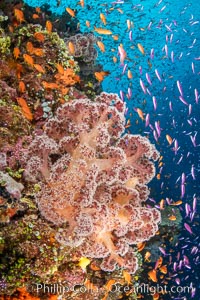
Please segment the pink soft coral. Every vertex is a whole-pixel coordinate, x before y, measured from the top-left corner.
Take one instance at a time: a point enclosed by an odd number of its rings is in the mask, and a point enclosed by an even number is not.
[[[59,242],[72,247],[77,247],[80,255],[97,258],[103,258],[101,269],[108,271],[113,271],[117,264],[127,269],[131,274],[137,270],[137,260],[132,249],[129,245],[134,245],[149,239],[157,232],[161,214],[155,209],[144,208],[141,203],[147,199],[149,192],[146,184],[155,176],[155,169],[152,160],[158,159],[158,153],[153,145],[144,137],[137,135],[124,134],[125,128],[125,104],[114,94],[101,93],[93,102],[88,99],[80,99],[66,104],[59,108],[55,117],[48,121],[44,127],[44,133],[34,139],[29,148],[26,157],[27,164],[25,174],[26,178],[33,181],[39,179],[41,180],[41,190],[37,197],[38,207],[44,217],[60,227],[56,237]],[[63,226],[68,221],[69,227]]]

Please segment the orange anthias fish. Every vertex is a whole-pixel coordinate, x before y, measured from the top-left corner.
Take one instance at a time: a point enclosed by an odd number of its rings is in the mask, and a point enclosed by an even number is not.
[[[113,56],[113,62],[116,63],[117,61],[117,57]]]
[[[148,250],[145,254],[145,258],[144,256],[145,261],[146,261],[150,262],[149,257],[150,259],[151,254]]]
[[[31,121],[33,118],[33,116],[30,109],[27,104],[27,103],[24,98],[18,97],[16,98],[18,99],[16,99],[19,105],[21,106],[22,110],[23,113],[26,118],[27,119]]]
[[[34,64],[34,68],[40,73],[45,73],[45,71],[42,66],[38,64]]]
[[[168,266],[164,265],[159,268],[159,269],[161,273],[166,274],[167,274],[167,267]]]
[[[75,17],[75,13],[74,10],[70,9],[72,8],[67,7],[66,10],[71,17]]]
[[[20,52],[20,51],[18,47],[15,47],[13,51],[13,54],[16,60],[19,56]]]
[[[131,22],[128,18],[127,23],[127,27],[129,31],[131,27]]]
[[[87,19],[85,23],[88,28],[90,27],[90,23]]]
[[[175,221],[176,220],[176,216],[175,215],[171,215],[168,219],[172,221]]]
[[[33,19],[38,19],[39,17],[39,15],[34,13],[32,16]]]
[[[23,54],[24,61],[28,64],[32,66],[34,65],[34,61],[32,57],[31,56],[27,54]]]
[[[170,146],[171,145],[173,141],[173,140],[167,133],[166,138],[168,142]]]
[[[132,79],[133,78],[132,73],[130,70],[128,70],[127,75],[128,79]]]
[[[112,35],[113,40],[118,40],[119,38],[119,36],[117,35]]]
[[[106,25],[106,18],[104,14],[102,13],[100,13],[100,18],[104,25]]]
[[[123,271],[123,276],[126,282],[129,284],[131,283],[131,277],[130,273],[124,270]]]
[[[155,293],[153,296],[153,300],[158,300],[160,297],[159,293]]]
[[[94,27],[94,29],[97,33],[101,34],[110,35],[112,34],[112,31],[107,29]]]
[[[177,206],[182,204],[183,203],[182,200],[178,200],[178,201],[172,203],[169,205]]]
[[[40,42],[44,42],[45,38],[44,34],[40,32],[35,32],[34,34],[34,38]]]
[[[125,128],[129,128],[131,126],[131,122],[129,118],[125,126]]]
[[[49,33],[52,32],[52,28],[53,28],[52,24],[48,19],[46,22],[46,29]]]
[[[64,69],[62,65],[58,63],[57,65],[56,63],[56,67],[57,69],[59,74],[63,75],[64,73]]]
[[[23,68],[21,64],[17,64],[16,67],[16,74],[18,79],[20,79],[21,75],[22,71],[23,73]]]
[[[111,279],[106,283],[105,287],[107,291],[111,291],[112,287],[112,285],[117,281],[115,279]]]
[[[79,4],[83,7],[84,7],[84,3],[85,5],[84,0],[79,0],[81,1],[77,4]]]
[[[31,42],[27,42],[26,47],[27,51],[31,54],[33,54],[34,50],[34,47],[32,43]]]
[[[141,242],[143,243],[138,243],[137,246],[139,252],[143,250],[146,244],[145,242]]]
[[[152,270],[148,272],[148,275],[150,279],[154,282],[157,282],[157,274],[155,269],[152,269]]]
[[[75,48],[74,44],[70,41],[69,40],[68,47],[69,51],[73,56],[75,53]]]
[[[163,199],[161,199],[160,204],[160,209],[163,210],[164,208],[165,200]]]
[[[22,93],[24,93],[26,89],[25,85],[23,81],[20,81],[19,84],[19,91]]]
[[[97,44],[99,48],[102,52],[105,52],[105,47],[103,43],[104,42],[98,41],[97,40]]]
[[[37,13],[40,13],[41,11],[40,7],[36,7],[35,10]]]
[[[37,56],[43,56],[44,54],[44,50],[41,48],[34,48],[33,50],[33,54],[35,54]]]
[[[138,48],[143,55],[145,54],[145,51],[143,47],[139,42],[138,45],[137,43]]]
[[[21,22],[25,21],[24,18],[24,12],[23,14],[22,10],[16,8],[15,10],[14,8],[14,14],[18,22],[19,20],[20,24]]]
[[[164,259],[160,256],[157,260],[155,266],[154,270],[155,268],[155,270],[161,267],[163,260]]]
[[[97,291],[98,287],[93,284],[89,279],[85,279],[87,280],[84,282],[84,285],[88,290],[93,291]]]
[[[109,75],[111,73],[106,71],[102,71],[100,72],[95,72],[94,74],[96,79],[100,82],[104,80],[104,77]]]
[[[144,115],[141,109],[139,108],[136,109],[136,110],[140,118],[144,121]]]

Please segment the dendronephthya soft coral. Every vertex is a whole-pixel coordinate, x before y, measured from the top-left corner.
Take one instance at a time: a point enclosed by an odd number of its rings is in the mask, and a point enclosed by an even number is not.
[[[125,105],[116,94],[101,93],[94,102],[86,98],[73,101],[65,104],[57,110],[56,116],[48,121],[44,127],[44,131],[41,135],[37,135],[30,145],[25,156],[25,178],[33,182],[40,180],[41,190],[36,196],[39,209],[44,218],[58,226],[56,238],[59,242],[72,247],[76,247],[80,255],[92,258],[102,258],[101,269],[107,271],[114,271],[117,265],[133,273],[137,270],[137,259],[134,254],[133,249],[130,245],[134,245],[149,239],[156,233],[160,219],[159,210],[143,207],[142,203],[147,199],[149,192],[146,184],[155,176],[155,168],[152,160],[157,160],[159,154],[147,138],[137,135],[125,134]]]

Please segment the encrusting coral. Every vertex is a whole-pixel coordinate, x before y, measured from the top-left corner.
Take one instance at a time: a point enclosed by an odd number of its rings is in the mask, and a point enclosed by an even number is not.
[[[64,41],[60,38],[58,34],[52,30],[50,21],[47,21],[45,30],[40,24],[30,24],[22,25],[24,18],[19,22],[19,14],[23,16],[22,10],[14,9],[16,26],[7,28],[0,22],[0,53],[2,52],[0,60],[0,98],[12,104],[16,103],[21,107],[23,115],[30,121],[37,121],[51,116],[60,103],[68,100],[70,92],[76,84],[80,82],[79,71],[79,67],[77,63],[69,53]],[[10,43],[4,43],[7,50],[4,50],[1,40],[6,38]]]
[[[138,267],[137,259],[130,245],[135,245],[151,238],[156,233],[160,219],[159,210],[142,207],[142,203],[147,199],[149,192],[146,184],[155,176],[155,169],[152,160],[157,160],[159,154],[149,140],[139,135],[124,134],[125,128],[125,105],[116,94],[101,93],[93,102],[87,98],[75,100],[65,104],[57,110],[55,117],[50,119],[44,126],[44,132],[33,139],[24,156],[23,166],[25,170],[24,175],[26,180],[33,182],[40,182],[41,190],[36,196],[39,209],[43,217],[57,226],[56,238],[59,243],[75,248],[78,254],[91,258],[103,258],[100,268],[106,271],[114,271],[118,265],[134,274]]]
[[[97,57],[98,52],[97,51],[94,46],[96,44],[97,38],[91,33],[83,34],[79,33],[77,34],[68,38],[64,38],[64,40],[68,49],[69,53],[71,53],[74,57],[79,58],[85,62],[88,63],[94,62]]]

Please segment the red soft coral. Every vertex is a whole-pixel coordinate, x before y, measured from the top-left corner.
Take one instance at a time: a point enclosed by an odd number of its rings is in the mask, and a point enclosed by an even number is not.
[[[137,260],[130,246],[148,239],[156,233],[161,216],[157,210],[142,207],[142,202],[146,200],[149,192],[146,184],[155,176],[155,169],[152,160],[158,159],[158,153],[146,138],[138,135],[124,134],[125,128],[125,104],[114,94],[101,93],[93,102],[86,98],[75,100],[64,105],[58,109],[56,116],[47,122],[44,127],[44,133],[33,140],[27,152],[26,158],[28,162],[25,173],[26,175],[34,161],[39,163],[34,165],[35,173],[41,176],[41,190],[37,196],[38,207],[44,217],[59,227],[56,237],[59,242],[72,247],[78,247],[79,255],[102,259],[101,268],[106,271],[113,271],[117,264],[127,269],[131,274],[137,270]],[[69,226],[63,226],[67,221]],[[57,158],[51,156],[56,153]]]

